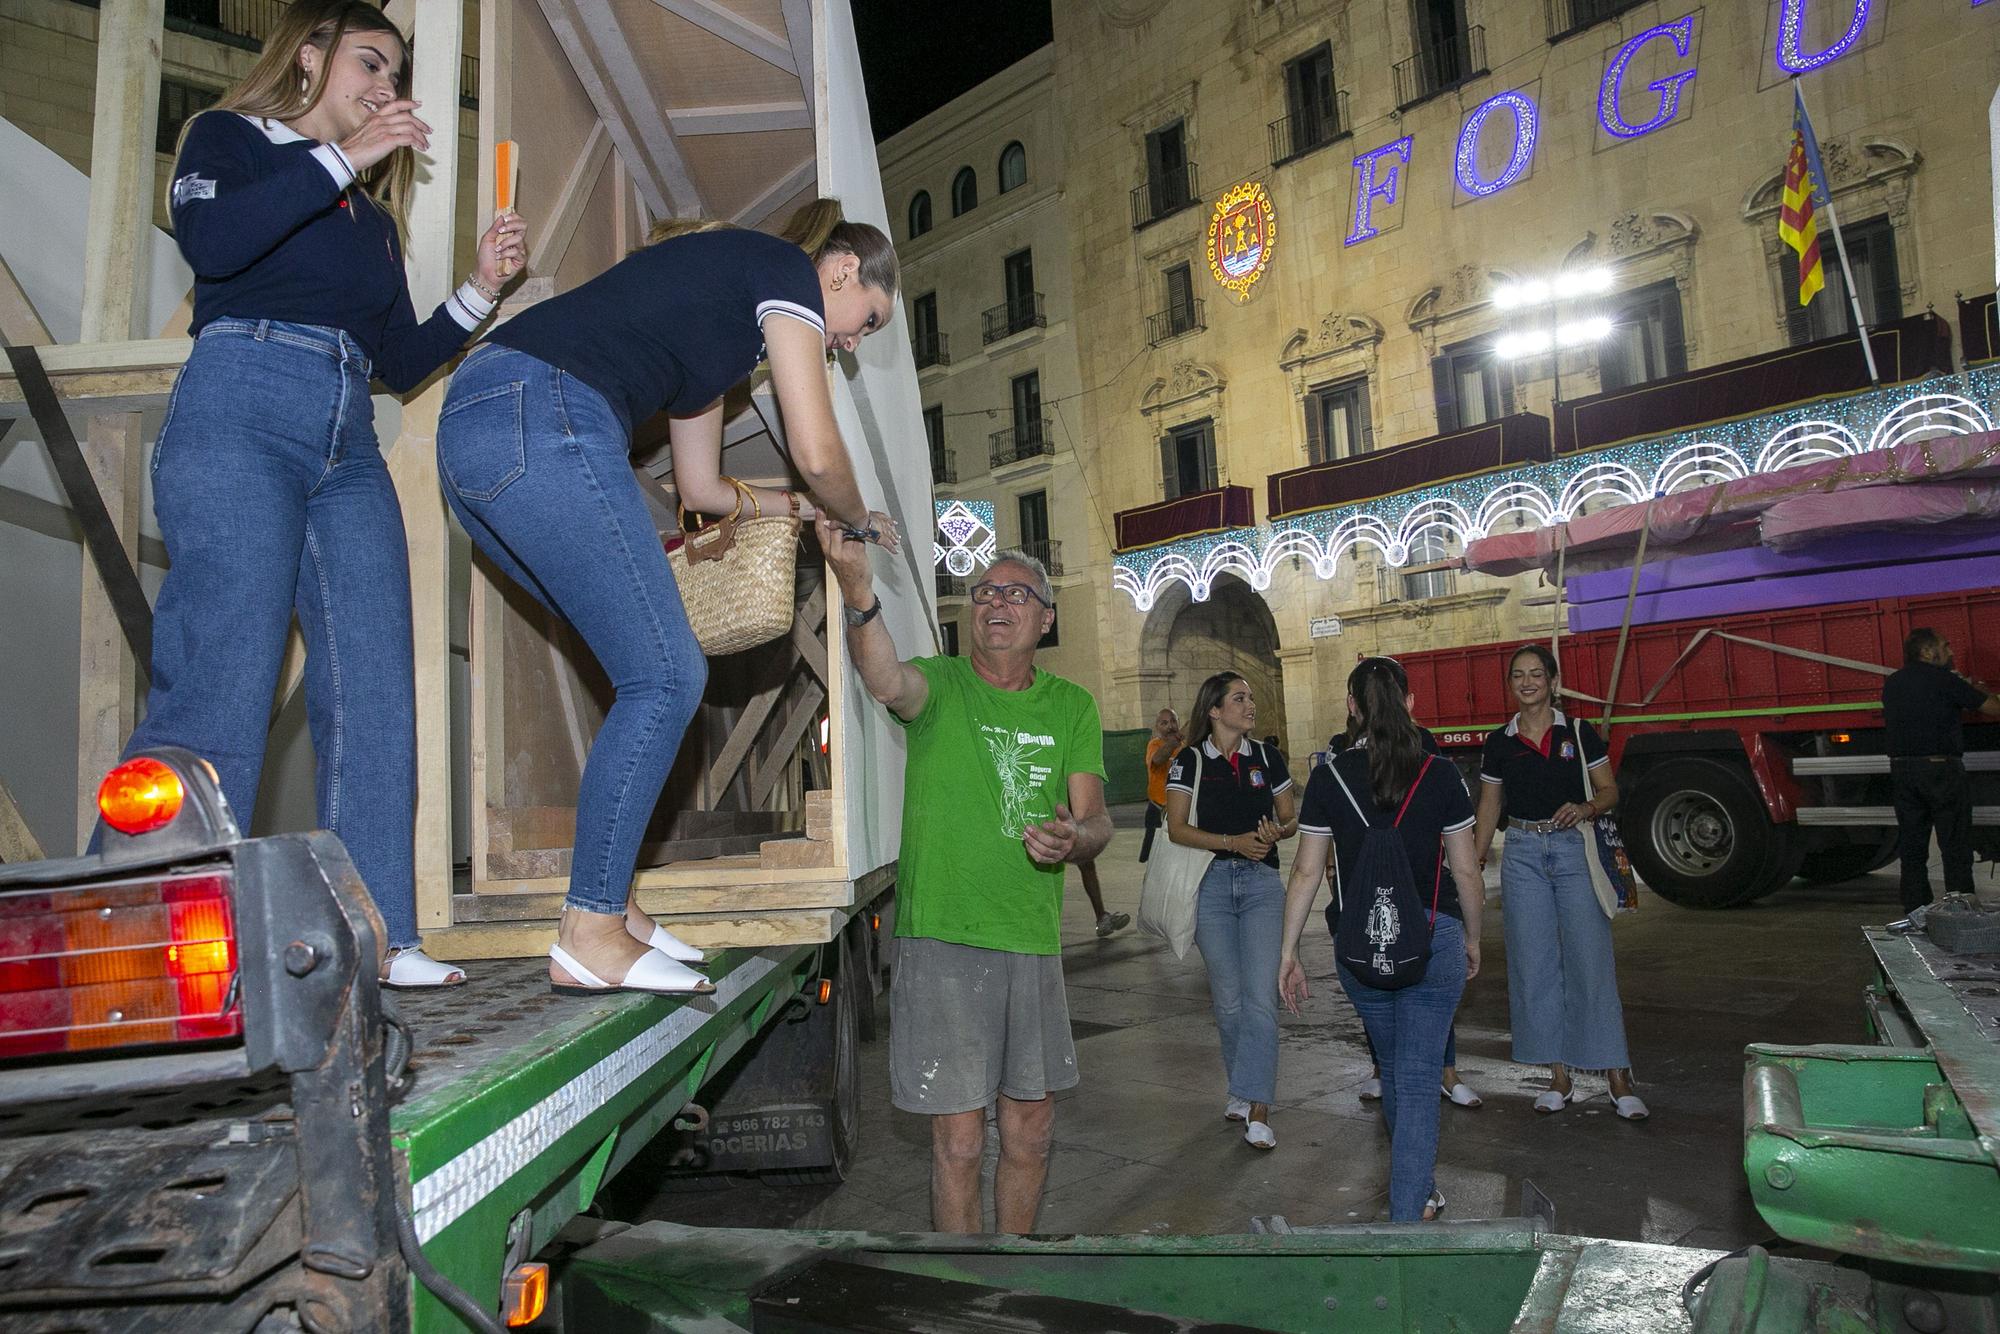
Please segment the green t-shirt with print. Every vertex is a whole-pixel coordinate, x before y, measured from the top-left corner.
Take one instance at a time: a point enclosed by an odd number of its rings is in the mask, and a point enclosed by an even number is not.
[[[949,656],[912,659],[928,683],[928,699],[917,717],[906,722],[908,746],[898,883],[897,933],[1025,954],[1058,955],[1064,866],[1040,867],[1027,855],[1023,828],[1053,817],[1057,803],[1068,803],[1068,777],[1076,773],[1104,776],[1099,712],[1092,696],[1074,683],[1039,669],[1026,691],[1001,691],[978,677],[968,658]]]

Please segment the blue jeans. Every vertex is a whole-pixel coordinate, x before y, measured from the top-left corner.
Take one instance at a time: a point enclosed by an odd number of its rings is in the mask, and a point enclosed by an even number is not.
[[[1337,965],[1340,982],[1361,1019],[1381,1067],[1383,1113],[1391,1134],[1390,1221],[1419,1221],[1433,1186],[1440,1122],[1439,1076],[1454,1015],[1465,984],[1466,963],[1463,928],[1458,919],[1440,911],[1433,925],[1432,954],[1421,983],[1394,990],[1380,990],[1361,981],[1343,964]]]
[[[1285,891],[1276,869],[1235,857],[1214,860],[1199,886],[1195,940],[1206,967],[1230,1096],[1252,1103],[1273,1102],[1278,1049],[1277,990]]]
[[[575,627],[608,675],[617,695],[593,742],[581,781],[567,907],[598,913],[623,913],[644,831],[704,689],[708,668],[689,624],[655,526],[629,462],[629,435],[603,396],[565,372],[523,352],[491,344],[476,348],[453,376],[437,429],[440,475],[446,500],[478,548],[516,583]]]
[[[1442,1065],[1448,1067],[1456,1065],[1455,1022],[1447,1031]],[[1372,1041],[1367,1035],[1364,1025],[1364,1044],[1368,1051],[1371,1063],[1379,1073],[1382,1067],[1380,1060]]]
[[[155,607],[151,679],[145,716],[127,743],[126,754],[162,744],[184,746],[214,764],[226,799],[246,833],[253,821],[273,698],[289,624],[295,612],[307,647],[304,687],[315,759],[318,820],[341,839],[384,918],[391,947],[419,945],[414,906],[413,835],[416,794],[412,631],[407,546],[399,504],[374,432],[369,363],[351,336],[339,330],[280,322],[220,319],[205,326],[176,382],[152,462],[156,515],[171,561]]]
[[[1616,977],[1611,924],[1596,900],[1585,858],[1588,854],[1581,831],[1573,829],[1540,834],[1510,827],[1506,835],[1502,863],[1503,919],[1508,969],[1513,1058],[1524,1064],[1557,1064],[1588,1071],[1620,1070],[1630,1066]]]

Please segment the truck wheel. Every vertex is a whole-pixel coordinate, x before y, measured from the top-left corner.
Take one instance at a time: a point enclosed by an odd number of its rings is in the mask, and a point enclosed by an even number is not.
[[[1774,828],[1749,778],[1740,768],[1706,759],[1682,758],[1664,762],[1644,775],[1631,797],[1621,804],[1620,831],[1637,874],[1657,894],[1678,906],[1720,908],[1744,904],[1775,885],[1788,849],[1780,831]]]
[[[872,1000],[863,970],[863,951],[854,948],[845,932],[839,939],[838,969],[829,1006],[833,1008],[833,1095],[831,1099],[833,1159],[818,1168],[782,1170],[767,1174],[769,1179],[787,1185],[836,1185],[844,1181],[859,1140],[858,1078],[860,1010]]]
[[[1870,873],[1893,860],[1896,854],[1895,840],[1891,838],[1881,843],[1845,843],[1828,845],[1808,853],[1798,874],[1812,884],[1834,884]]]

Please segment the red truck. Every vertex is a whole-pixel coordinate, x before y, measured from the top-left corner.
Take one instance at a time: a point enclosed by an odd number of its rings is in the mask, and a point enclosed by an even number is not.
[[[1895,858],[1895,831],[1880,710],[1881,675],[1827,663],[1828,657],[1895,668],[1905,636],[1916,626],[1932,626],[1953,642],[1959,670],[1979,682],[2000,676],[2000,591],[1991,588],[1634,626],[1630,635],[1608,736],[1618,785],[1620,831],[1638,875],[1656,894],[1688,907],[1728,907],[1756,900],[1797,876],[1828,884],[1879,868]],[[1515,712],[1503,676],[1517,641],[1401,655],[1417,699],[1417,716],[1470,775],[1487,734]],[[1967,765],[1973,780],[1975,850],[1989,860],[2000,855],[2000,724],[1967,723]],[[1586,697],[1606,698],[1619,632],[1610,628],[1560,637],[1564,688]],[[1600,723],[1607,707],[1572,697],[1564,707]]]

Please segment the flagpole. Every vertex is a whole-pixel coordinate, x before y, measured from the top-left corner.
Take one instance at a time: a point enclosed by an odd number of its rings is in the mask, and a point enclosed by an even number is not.
[[[1878,386],[1882,383],[1872,350],[1868,327],[1863,314],[1842,234],[1832,204],[1832,187],[1830,181],[1816,180],[1814,186],[1816,192],[1823,192],[1823,203],[1828,225],[1832,230],[1855,325],[1858,331],[1866,365],[1871,384]],[[1791,79],[1800,105],[1806,112],[1806,119],[1810,123],[1810,112],[1804,101],[1801,81],[1796,75]]]

